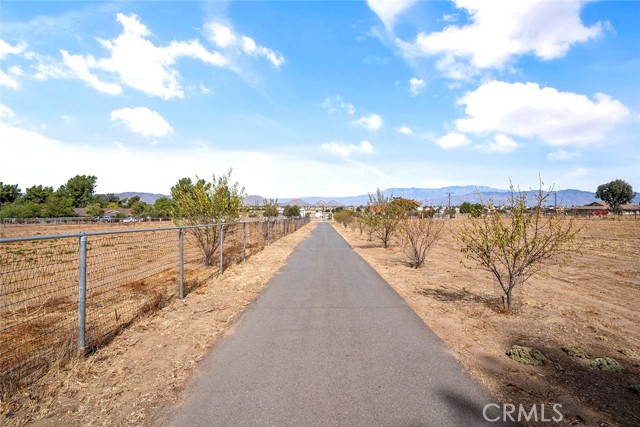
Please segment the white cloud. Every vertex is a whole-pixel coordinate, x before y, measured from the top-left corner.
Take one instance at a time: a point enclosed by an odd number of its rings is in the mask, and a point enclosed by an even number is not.
[[[121,122],[133,132],[141,135],[146,138],[155,137],[162,137],[173,131],[172,127],[166,121],[160,114],[145,107],[138,107],[134,108],[124,108],[112,111],[110,117],[112,121]]]
[[[500,134],[494,135],[494,140],[486,143],[477,147],[481,151],[492,153],[509,153],[515,151],[519,145],[515,141],[507,136]]]
[[[328,96],[320,105],[320,106],[327,110],[328,114],[332,114],[336,112],[338,108],[342,109],[346,113],[351,116],[355,115],[356,109],[353,104],[342,99],[341,95],[336,95],[332,96]]]
[[[0,104],[0,119],[9,118],[13,117],[14,116],[14,112],[8,107],[2,104]]]
[[[467,93],[458,103],[465,106],[466,117],[455,121],[458,131],[476,134],[497,133],[525,138],[539,138],[546,143],[553,146],[570,145],[583,145],[596,142],[604,138],[606,132],[629,115],[629,110],[620,102],[604,94],[596,94],[592,100],[583,95],[567,92],[560,92],[553,88],[542,88],[536,83],[509,83],[498,81],[491,81],[484,84],[474,91]]]
[[[552,161],[563,160],[569,160],[580,157],[580,156],[579,152],[571,152],[564,150],[561,149],[556,151],[548,153],[547,155],[547,159]]]
[[[68,68],[68,73],[62,72],[55,67],[45,66],[39,74],[40,78],[73,76],[84,81],[99,91],[115,95],[122,93],[121,83],[147,94],[167,99],[185,96],[179,81],[179,72],[174,66],[177,59],[184,57],[196,59],[215,67],[229,66],[228,60],[219,53],[207,51],[197,39],[184,42],[174,41],[166,46],[156,46],[147,37],[152,34],[136,15],[125,15],[118,12],[117,19],[124,31],[116,38],[110,40],[98,39],[99,43],[111,53],[109,57],[96,59],[91,55],[73,55],[65,51],[61,51],[64,63]],[[105,82],[105,78],[113,80],[117,77],[117,81]]]
[[[375,151],[373,145],[368,141],[362,141],[359,145],[347,144],[339,142],[330,142],[321,144],[322,149],[326,151],[336,155],[342,158],[347,158],[354,154],[374,154]]]
[[[363,193],[370,190],[372,182],[381,182],[385,186],[390,186],[393,179],[372,166],[350,159],[324,161],[294,155],[217,148],[206,141],[186,141],[179,147],[169,146],[162,150],[151,150],[145,145],[127,145],[126,141],[118,140],[106,145],[84,144],[73,144],[49,138],[41,134],[0,123],[0,150],[6,158],[29,159],[28,166],[21,162],[5,162],[1,172],[23,188],[41,184],[59,186],[75,175],[90,174],[98,177],[98,192],[144,191],[167,194],[172,186],[182,177],[200,177],[210,179],[212,173],[221,174],[233,167],[233,178],[246,187],[248,193],[274,197],[310,194],[333,196],[346,196]],[[132,180],[131,174],[121,173],[121,171],[144,170],[145,174],[139,174]],[[305,170],[305,179],[300,180],[300,170]]]
[[[237,41],[237,38],[230,28],[226,26],[219,23],[213,22],[209,22],[205,27],[208,32],[211,39],[218,47],[222,48],[226,48],[235,45]]]
[[[370,8],[379,18],[383,23],[385,27],[388,31],[392,31],[396,18],[414,4],[418,0],[367,0],[367,3]]]
[[[19,86],[19,84],[16,78],[6,73],[2,70],[0,70],[0,86],[5,86],[13,89],[17,89]]]
[[[409,127],[405,125],[403,125],[395,129],[396,132],[402,135],[409,136],[413,135],[413,130]]]
[[[368,130],[372,131],[376,131],[383,127],[383,118],[376,114],[369,114],[371,115],[361,117],[360,119],[351,122],[351,125],[360,126]]]
[[[586,176],[590,173],[589,172],[588,170],[582,167],[578,166],[575,166],[571,171],[567,172],[567,176],[572,177],[581,177]]]
[[[27,45],[24,43],[20,43],[16,45],[12,45],[1,39],[0,40],[0,59],[4,59],[7,55],[17,55],[23,53],[26,49]]]
[[[410,85],[409,89],[411,94],[415,96],[422,92],[422,90],[426,87],[426,83],[424,80],[414,77],[409,80],[409,85]]]
[[[242,48],[244,52],[250,55],[257,56],[262,56],[266,58],[277,68],[281,66],[285,62],[285,58],[280,54],[266,47],[257,45],[253,39],[249,37],[243,36],[242,39]]]
[[[477,74],[477,69],[502,69],[518,56],[531,53],[542,60],[550,60],[564,56],[573,44],[587,41],[602,34],[608,23],[603,24],[599,22],[589,27],[582,24],[580,17],[581,6],[586,2],[582,0],[523,0],[503,2],[495,1],[454,0],[457,8],[468,13],[470,23],[466,25],[448,25],[442,31],[429,33],[420,32],[414,41],[409,43],[397,38],[396,43],[408,57],[435,56],[440,57],[436,67],[452,79],[465,79]]]
[[[22,75],[21,68],[14,66],[8,69],[8,73],[0,69],[0,85],[14,89],[16,89],[20,86],[16,77]],[[11,45],[0,38],[0,61],[9,55],[17,55],[23,53],[26,49],[26,44],[20,43],[16,45]]]
[[[218,47],[223,49],[238,48],[247,55],[264,57],[268,60],[277,68],[281,66],[285,61],[285,57],[271,49],[257,44],[253,38],[247,36],[234,33],[230,27],[220,23],[212,21],[205,24],[205,31],[212,42]]]
[[[70,74],[87,83],[98,91],[112,95],[117,95],[121,94],[122,90],[121,86],[116,83],[107,83],[103,82],[97,77],[91,73],[90,68],[96,66],[96,60],[90,55],[85,57],[80,55],[72,55],[63,50],[61,52],[64,64],[68,67]],[[50,75],[58,70],[55,68],[49,68],[40,71],[38,75]]]
[[[460,133],[452,132],[448,134],[434,140],[435,143],[444,149],[449,149],[458,148],[467,145],[471,143],[470,139],[465,135]]]

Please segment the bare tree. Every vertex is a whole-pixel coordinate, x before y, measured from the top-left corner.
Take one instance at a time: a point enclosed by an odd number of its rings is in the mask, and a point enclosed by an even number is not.
[[[502,302],[503,306],[510,309],[513,301],[513,291],[516,286],[524,283],[548,262],[559,255],[564,255],[576,249],[574,245],[576,236],[581,229],[573,218],[561,218],[555,212],[545,215],[543,205],[551,193],[552,189],[546,192],[541,189],[544,183],[540,182],[540,187],[535,196],[535,203],[528,209],[526,192],[515,191],[512,184],[508,205],[501,209],[496,209],[490,202],[488,206],[489,213],[481,218],[471,218],[468,224],[458,233],[457,238],[462,245],[461,250],[468,258],[477,262],[483,268],[491,272],[499,284],[503,292]]]
[[[408,264],[414,268],[421,268],[424,264],[428,254],[440,237],[444,227],[445,221],[432,218],[418,219],[420,218],[410,218],[402,220],[398,228],[398,232],[400,244],[407,258]]]

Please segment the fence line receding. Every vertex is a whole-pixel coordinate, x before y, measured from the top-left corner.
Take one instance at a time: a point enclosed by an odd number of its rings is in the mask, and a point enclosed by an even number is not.
[[[270,243],[300,228],[309,219],[280,219],[276,220],[226,223],[183,227],[151,228],[8,238],[0,239],[0,393],[35,380],[55,361],[76,353],[85,353],[105,342],[142,313],[160,306],[175,297],[183,298],[193,289],[234,263],[241,262]],[[217,226],[221,238],[214,257],[216,264],[205,267],[202,262],[203,256],[194,236],[194,230]]]

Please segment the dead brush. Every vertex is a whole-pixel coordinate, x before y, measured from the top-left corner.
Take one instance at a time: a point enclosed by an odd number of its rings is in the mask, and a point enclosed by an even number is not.
[[[445,225],[445,221],[428,217],[423,219],[413,218],[404,219],[400,224],[398,230],[398,237],[399,243],[406,257],[406,262],[410,267],[418,269],[424,265],[427,256],[433,246],[440,238]]]

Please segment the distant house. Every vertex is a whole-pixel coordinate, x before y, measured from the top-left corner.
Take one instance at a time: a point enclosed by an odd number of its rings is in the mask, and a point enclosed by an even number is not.
[[[130,209],[126,208],[119,208],[115,209],[103,209],[102,217],[108,217],[114,218],[120,214],[128,217],[132,215]],[[76,216],[83,217],[89,217],[86,212],[86,208],[73,208],[74,212]]]
[[[596,201],[587,205],[571,208],[571,210],[575,215],[588,216],[602,216],[606,215],[610,213],[610,209],[609,205],[605,202],[599,201],[601,202]],[[640,205],[633,205],[630,204],[626,205],[621,206],[623,216],[624,215],[636,215],[640,214]]]

